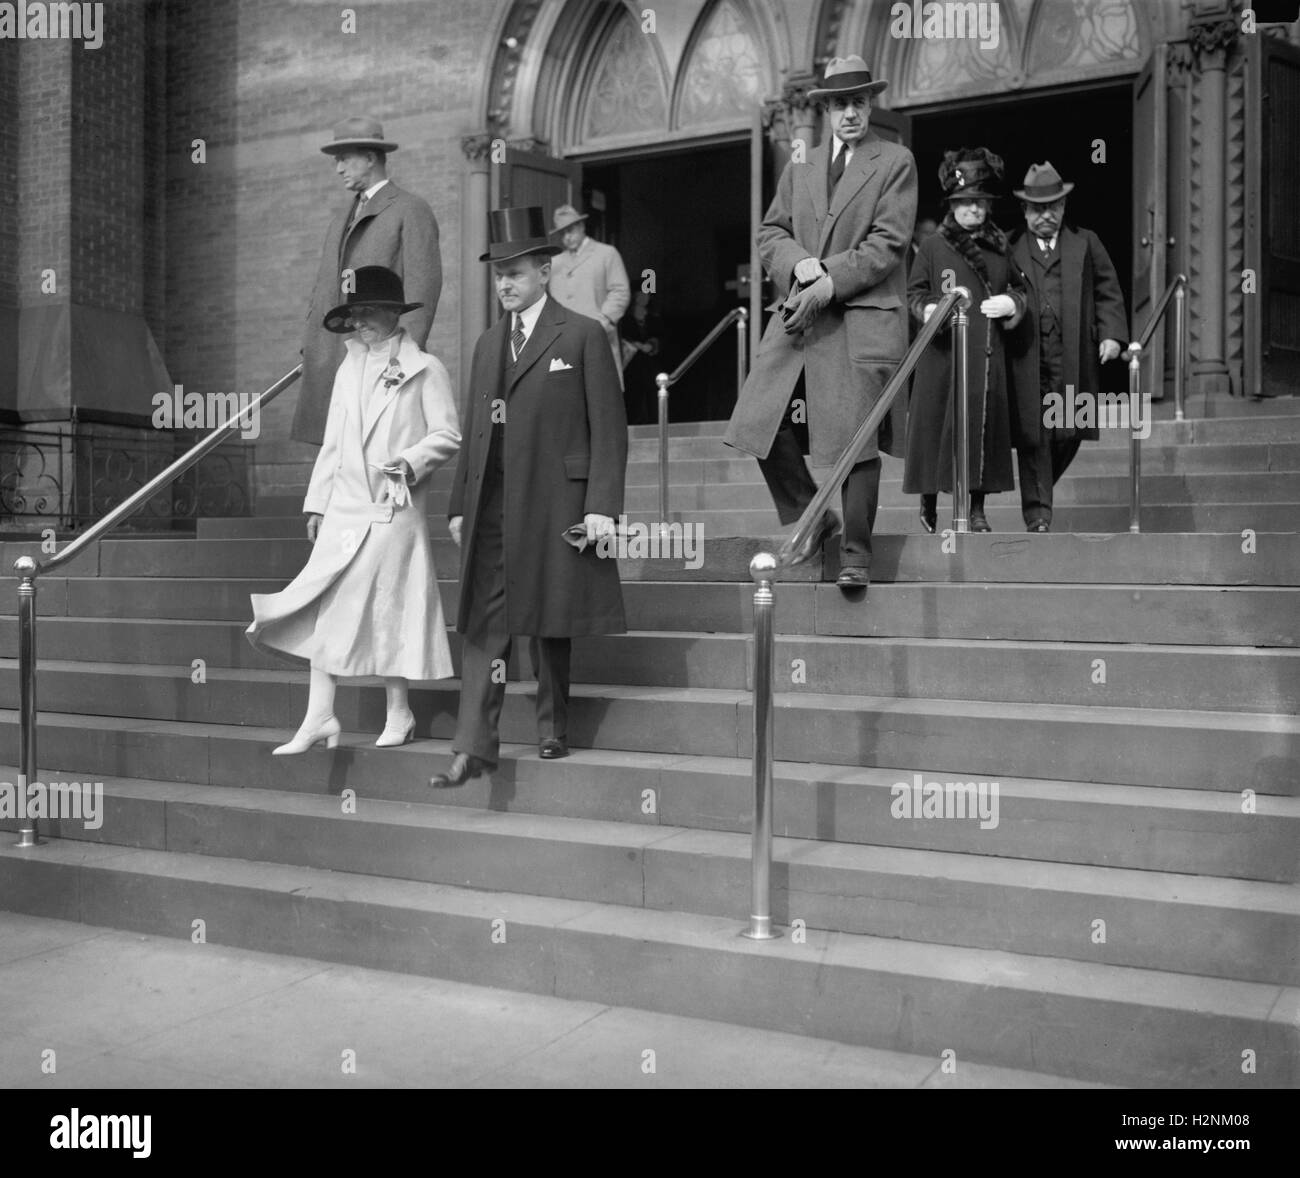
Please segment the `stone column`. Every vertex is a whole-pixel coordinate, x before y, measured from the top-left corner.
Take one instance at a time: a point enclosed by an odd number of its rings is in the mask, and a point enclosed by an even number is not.
[[[1226,71],[1228,49],[1237,35],[1237,23],[1231,18],[1190,25],[1187,36],[1197,66],[1193,105],[1193,175],[1198,197],[1193,206],[1193,223],[1195,268],[1190,281],[1190,308],[1193,326],[1189,393],[1211,395],[1231,393],[1231,385],[1226,359],[1227,272],[1226,227],[1228,204],[1226,145],[1228,141]]]
[[[816,144],[817,118],[817,104],[807,98],[807,92],[819,83],[815,75],[802,73],[790,76],[783,88],[781,97],[767,102],[764,107],[763,120],[773,147],[775,172],[777,177],[792,157],[795,142],[803,141],[805,157]]]
[[[463,176],[461,208],[461,253],[460,360],[462,412],[475,340],[488,328],[489,278],[487,265],[477,259],[488,250],[488,216],[490,204],[490,175],[492,144],[504,142],[495,139],[490,131],[462,138],[461,145],[467,160],[467,168]]]

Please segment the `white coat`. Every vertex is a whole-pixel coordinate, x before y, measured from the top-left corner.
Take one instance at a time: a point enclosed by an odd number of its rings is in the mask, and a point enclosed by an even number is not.
[[[255,648],[344,677],[392,676],[418,681],[447,678],[454,675],[427,525],[429,474],[456,454],[461,438],[449,374],[438,359],[421,351],[404,331],[397,354],[401,377],[392,388],[362,389],[367,347],[351,339],[334,383],[322,447],[316,461],[302,510],[324,516],[308,563],[281,593],[251,596],[254,618],[246,633]],[[416,476],[404,505],[394,502],[399,483],[380,473],[379,466],[405,458]]]

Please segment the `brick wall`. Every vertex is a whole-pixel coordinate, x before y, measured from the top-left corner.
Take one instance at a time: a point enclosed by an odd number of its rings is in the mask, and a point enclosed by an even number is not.
[[[320,148],[335,121],[354,113],[374,115],[401,148],[389,157],[389,177],[429,201],[440,223],[445,284],[428,346],[458,378],[459,228],[462,173],[461,136],[479,130],[473,121],[491,57],[489,41],[508,0],[424,0],[418,3],[355,3],[357,32],[341,32],[342,3],[267,4],[258,0],[168,1],[166,8],[166,216],[167,296],[165,354],[172,377],[190,389],[256,391],[297,362],[306,306],[329,216],[348,199]],[[286,438],[297,392],[292,389],[270,408],[263,422],[263,439]],[[207,163],[192,163],[192,140],[206,142]]]

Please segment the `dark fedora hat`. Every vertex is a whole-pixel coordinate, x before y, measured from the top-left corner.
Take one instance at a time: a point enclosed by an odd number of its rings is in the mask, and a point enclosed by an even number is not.
[[[809,99],[816,101],[857,93],[877,94],[885,89],[889,83],[885,80],[874,80],[863,58],[857,54],[843,58],[837,57],[830,60],[826,67],[822,86],[808,91]]]
[[[983,147],[947,152],[939,169],[939,177],[946,200],[996,199],[1000,194],[996,188],[996,183],[1001,180],[1004,168],[1002,158]]]
[[[1027,172],[1023,188],[1014,190],[1014,196],[1032,203],[1051,203],[1068,194],[1076,186],[1071,182],[1064,182],[1049,160],[1040,165],[1036,164],[1030,166]]]
[[[552,243],[545,228],[544,213],[540,206],[520,206],[491,211],[489,215],[490,249],[478,259],[482,262],[500,262],[531,254],[543,254],[553,256],[562,252],[564,247]]]
[[[354,271],[354,290],[348,294],[345,302],[329,311],[322,322],[328,331],[342,334],[351,331],[350,320],[352,309],[359,306],[385,307],[403,313],[422,307],[420,302],[406,303],[401,278],[389,269],[379,266],[362,266]]]
[[[334,137],[331,142],[321,147],[321,151],[328,154],[335,154],[340,152],[367,149],[386,152],[396,151],[399,145],[384,138],[382,126],[378,120],[367,117],[353,117],[336,124],[333,130]]]

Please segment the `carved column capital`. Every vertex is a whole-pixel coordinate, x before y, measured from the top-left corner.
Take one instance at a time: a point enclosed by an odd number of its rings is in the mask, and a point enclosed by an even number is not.
[[[1238,20],[1229,18],[1190,24],[1188,31],[1188,43],[1193,57],[1201,68],[1222,68],[1226,54],[1235,43],[1239,34]]]
[[[472,163],[481,163],[487,160],[493,142],[496,137],[491,131],[461,137],[461,148],[468,161]]]

